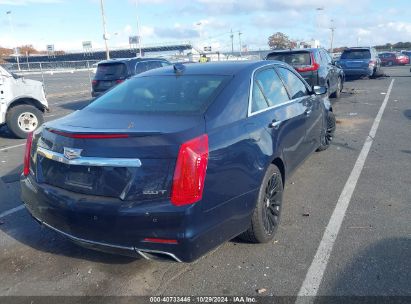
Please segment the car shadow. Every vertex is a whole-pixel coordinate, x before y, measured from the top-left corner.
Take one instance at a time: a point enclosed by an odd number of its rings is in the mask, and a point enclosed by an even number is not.
[[[351,302],[349,297],[366,297],[361,300],[366,300],[368,295],[370,301],[360,301],[359,303],[378,303],[378,297],[404,297],[403,302],[399,298],[395,298],[400,301],[390,302],[389,298],[385,298],[384,303],[408,303],[405,296],[411,296],[411,287],[410,283],[411,277],[411,238],[403,237],[397,238],[389,238],[379,241],[368,246],[360,252],[356,253],[352,262],[336,275],[334,280],[324,292],[328,295],[332,295],[332,297],[318,297],[315,303],[357,303],[356,301]]]
[[[351,82],[363,79],[385,79],[391,77],[383,72],[379,74],[371,77],[367,76],[357,76],[353,75],[347,76],[346,74],[345,78],[345,82]]]
[[[404,112],[404,116],[409,119],[411,119],[411,109],[406,110]]]
[[[10,131],[6,125],[2,125],[4,126],[0,126],[0,138],[11,139],[19,139],[13,135]]]
[[[41,225],[31,216],[27,210],[23,210],[18,213],[12,214],[0,219],[0,230],[4,233],[18,242],[39,251],[50,253],[54,255],[64,256],[108,264],[123,264],[132,263],[138,260],[144,260],[136,254],[136,257],[117,255],[89,249],[75,244],[65,237],[50,229]],[[5,178],[7,183],[15,183],[15,187],[20,187],[18,182],[21,172],[21,165],[1,177],[3,182]],[[16,206],[20,204],[20,202],[16,202]]]
[[[19,181],[21,173],[23,172],[23,165],[20,165],[11,171],[0,177],[3,182],[7,184],[7,183],[11,183]]]
[[[76,101],[59,104],[58,107],[63,109],[75,111],[76,110],[80,110],[90,104],[93,99],[81,99],[83,100],[78,100]]]

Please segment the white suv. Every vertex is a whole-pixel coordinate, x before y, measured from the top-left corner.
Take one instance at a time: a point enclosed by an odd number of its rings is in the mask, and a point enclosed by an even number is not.
[[[25,79],[7,71],[7,70],[0,66],[0,125],[6,124],[11,132],[18,138],[26,138],[28,134],[33,131],[43,123],[43,115],[44,111],[48,110],[48,103],[46,99],[42,83],[34,80]]]

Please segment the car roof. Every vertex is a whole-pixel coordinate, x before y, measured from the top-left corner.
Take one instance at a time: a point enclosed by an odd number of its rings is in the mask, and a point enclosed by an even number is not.
[[[115,58],[98,62],[98,64],[117,63],[126,63],[133,62],[150,61],[154,61],[152,60],[159,61],[167,61],[166,59],[162,58],[147,58],[133,57],[131,58]]]
[[[351,48],[347,48],[343,51],[358,50],[369,50],[373,47],[349,47]]]
[[[267,56],[274,53],[281,53],[298,52],[314,52],[323,48],[305,48],[301,49],[295,48],[297,49],[288,49],[272,50]]]
[[[184,75],[235,75],[244,72],[251,72],[260,67],[270,65],[285,65],[284,62],[274,61],[261,60],[259,61],[252,61],[220,62],[198,63],[182,64],[178,64],[184,66],[184,69],[181,74]],[[174,67],[176,65],[171,65],[166,67],[150,70],[139,75],[142,76],[148,76],[175,75],[176,73]]]

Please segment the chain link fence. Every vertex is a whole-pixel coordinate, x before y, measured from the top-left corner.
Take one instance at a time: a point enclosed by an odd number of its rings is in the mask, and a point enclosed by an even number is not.
[[[90,96],[91,84],[97,69],[97,63],[101,60],[64,61],[55,61],[33,62],[25,61],[22,57],[19,63],[5,63],[1,65],[10,72],[27,79],[37,80],[42,82],[46,93],[48,97],[57,98],[61,98],[58,96],[81,95],[85,95]],[[237,52],[229,53],[210,52],[206,54],[209,61],[227,61],[250,60],[259,60],[264,59],[268,51],[255,51],[253,52],[245,52],[241,53]],[[152,56],[165,58],[172,62],[185,62],[187,61],[198,62],[201,54],[161,54],[164,56]]]
[[[66,61],[44,62],[20,62],[19,64],[15,63],[8,63],[4,65],[9,71],[16,73],[34,72],[63,71],[63,72],[79,70],[86,70],[95,68],[98,60],[87,60],[85,61]]]

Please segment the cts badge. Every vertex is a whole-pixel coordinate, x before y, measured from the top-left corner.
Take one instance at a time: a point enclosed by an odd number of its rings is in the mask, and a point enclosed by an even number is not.
[[[64,147],[64,157],[70,160],[80,158],[81,156],[82,149],[70,148]]]

